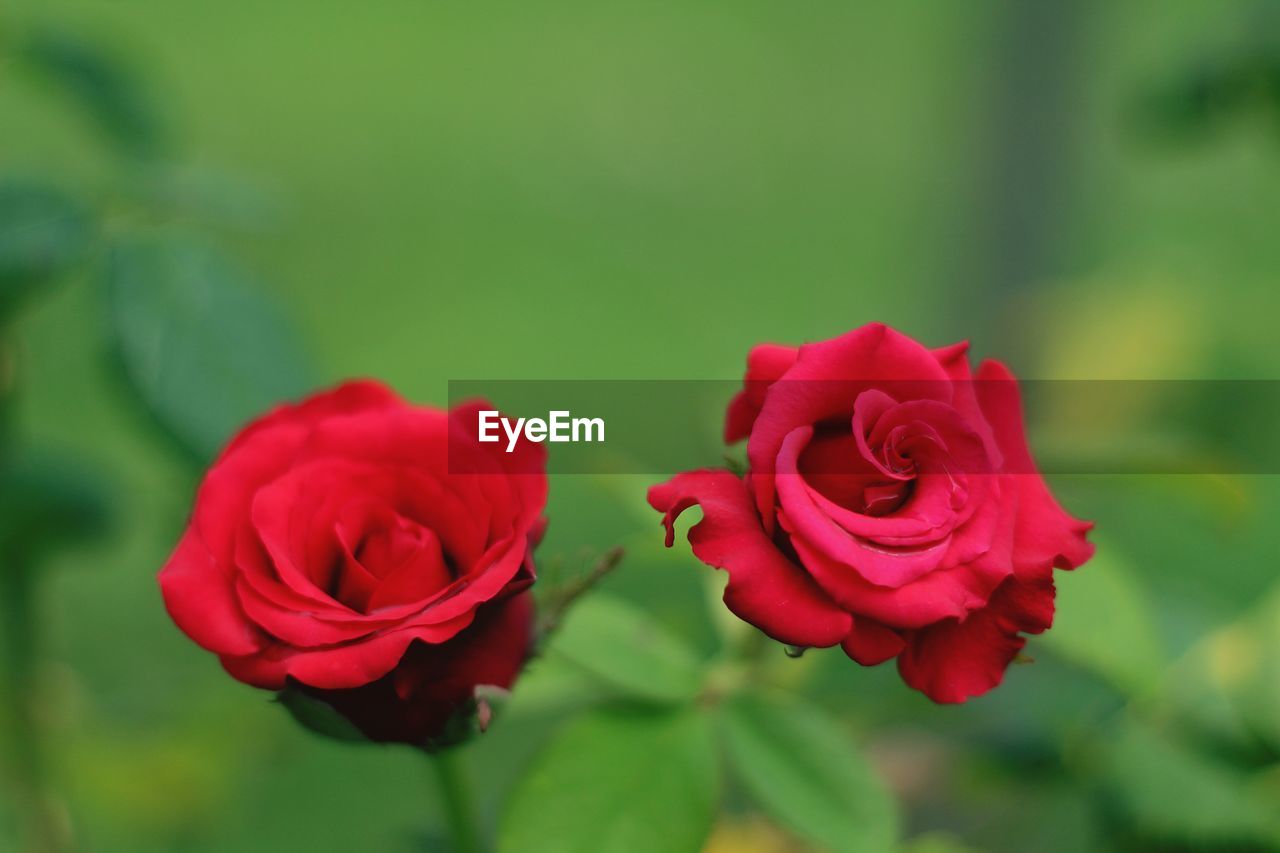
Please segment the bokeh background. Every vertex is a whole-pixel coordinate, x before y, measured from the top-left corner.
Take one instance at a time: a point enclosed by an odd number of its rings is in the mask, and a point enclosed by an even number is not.
[[[21,253],[23,210],[62,211],[42,250],[0,265],[5,316],[5,600],[30,596],[30,625],[6,609],[10,689],[31,693],[49,817],[78,851],[424,850],[438,844],[438,801],[422,759],[406,750],[341,746],[303,732],[265,695],[235,683],[167,621],[154,578],[185,521],[203,456],[267,395],[359,376],[381,377],[414,401],[444,403],[449,378],[735,378],[751,344],[822,339],[877,319],[937,346],[963,338],[1032,378],[1275,379],[1280,368],[1274,325],[1280,306],[1280,18],[1272,2],[996,2],[883,5],[819,2],[475,4],[9,0],[0,9],[0,221],[11,228],[0,249]],[[864,671],[835,651],[767,656],[765,677],[832,715],[893,795],[904,848],[916,850],[1280,850],[1280,484],[1274,476],[1057,476],[1053,486],[1072,513],[1097,521],[1098,558],[1060,583],[1060,620],[995,692],[960,707],[937,707],[902,685],[890,667]],[[603,586],[709,657],[722,641],[709,572],[681,548],[665,554],[639,478],[571,476],[554,480],[543,559],[570,571],[616,543],[631,553]],[[502,723],[463,755],[490,827],[515,783],[560,724],[610,691],[573,665],[571,649],[538,662]],[[730,776],[707,850],[809,850],[804,830],[767,816]],[[18,849],[24,798],[0,800],[0,850]],[[31,732],[16,726],[3,754],[11,782],[29,762]],[[174,292],[164,269],[213,268],[197,293]]]

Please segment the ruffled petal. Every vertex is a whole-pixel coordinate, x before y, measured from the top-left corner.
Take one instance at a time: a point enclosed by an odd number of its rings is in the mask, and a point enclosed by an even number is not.
[[[842,608],[859,615],[864,615],[896,628],[908,629],[925,627],[940,620],[962,616],[985,605],[993,591],[1013,571],[1008,564],[982,560],[933,571],[910,583],[897,588],[874,585],[845,565],[834,561],[810,546],[801,538],[792,541],[799,559],[826,594]]]
[[[898,655],[905,648],[905,640],[899,633],[884,625],[862,617],[855,617],[852,630],[841,643],[842,648],[851,659],[864,666],[875,666]]]
[[[330,389],[318,392],[299,402],[282,404],[251,422],[234,436],[222,453],[223,457],[247,442],[260,431],[267,428],[294,425],[306,426],[335,415],[355,413],[404,405],[403,400],[391,389],[376,380],[360,379],[345,382]]]
[[[984,693],[1000,684],[1008,666],[1026,643],[1020,633],[1040,633],[1052,623],[1054,590],[1051,580],[1026,581],[1011,577],[997,589],[988,606],[971,614],[963,620],[948,620],[915,633],[898,659],[900,673],[906,683],[939,703],[959,703]]]
[[[392,671],[414,639],[433,645],[449,641],[472,621],[475,611],[468,611],[450,621],[385,631],[358,642],[305,648],[274,644],[253,655],[243,656],[223,655],[220,661],[231,676],[250,685],[275,690],[282,689],[290,678],[309,686],[321,688],[353,688],[375,681]]]
[[[748,355],[744,387],[731,401],[727,410],[724,428],[724,439],[726,444],[732,444],[748,436],[762,406],[768,386],[783,377],[788,369],[795,363],[799,348],[773,344],[761,344],[752,348]]]
[[[423,746],[444,733],[454,715],[465,712],[479,685],[511,688],[530,652],[534,612],[532,596],[523,593],[486,605],[473,623],[443,646],[412,643],[394,670],[375,682],[351,689],[331,690],[304,688],[307,693],[328,703],[360,729],[370,740]]]
[[[232,574],[217,564],[194,529],[189,528],[184,534],[171,557],[159,574],[159,580],[166,609],[179,628],[205,649],[221,654],[250,654],[262,648],[265,638],[249,620],[237,601]]]
[[[648,495],[649,504],[664,515],[668,547],[674,542],[674,519],[695,503],[702,508],[704,518],[690,529],[688,537],[695,555],[710,566],[727,570],[730,577],[723,599],[732,612],[781,642],[795,645],[825,647],[839,643],[851,629],[851,617],[827,598],[802,569],[790,561],[764,533],[744,482],[727,471],[702,470],[682,473],[667,482],[650,488]]]
[[[1013,559],[1017,569],[1033,571],[1051,566],[1063,569],[1077,568],[1092,556],[1095,547],[1085,537],[1094,524],[1076,519],[1067,513],[1051,494],[1033,459],[1026,439],[1020,392],[1016,380],[1004,365],[994,361],[986,361],[979,368],[976,385],[979,401],[1004,455],[1007,487],[1016,494],[1017,514],[1014,536]]]

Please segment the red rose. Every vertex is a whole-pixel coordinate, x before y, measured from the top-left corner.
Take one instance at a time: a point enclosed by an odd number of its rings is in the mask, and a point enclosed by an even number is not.
[[[543,449],[524,441],[512,455],[479,443],[463,423],[475,417],[473,406],[447,412],[408,404],[377,382],[353,382],[270,412],[241,431],[209,469],[199,490],[191,521],[159,579],[167,609],[178,626],[201,646],[217,654],[233,678],[273,691],[292,686],[333,706],[370,738],[423,745],[438,737],[455,713],[471,710],[478,685],[510,686],[529,655],[533,606],[527,589],[534,579],[532,550],[544,526],[542,515],[547,490]]]
[[[895,657],[904,681],[938,702],[961,702],[995,687],[1025,641],[1020,634],[1047,630],[1054,613],[1053,568],[1077,568],[1094,552],[1085,535],[1092,525],[1072,518],[1055,501],[1033,463],[1026,441],[1017,382],[1003,365],[988,360],[971,376],[964,343],[932,351],[892,329],[874,323],[828,341],[792,348],[762,344],[751,351],[744,390],[729,405],[724,433],[729,442],[748,436],[749,471],[742,479],[719,469],[686,472],[650,489],[648,502],[664,515],[670,547],[675,517],[696,503],[705,517],[688,532],[693,551],[701,560],[730,574],[723,600],[735,614],[781,642],[801,646],[841,646],[851,659],[869,667]]]

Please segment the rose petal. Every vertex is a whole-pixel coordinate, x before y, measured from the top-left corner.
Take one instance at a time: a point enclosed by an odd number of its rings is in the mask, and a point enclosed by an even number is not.
[[[898,659],[900,673],[906,683],[939,703],[959,703],[984,693],[1001,683],[1008,665],[1026,643],[1018,632],[1038,633],[1048,628],[1052,621],[1054,589],[1050,580],[1030,582],[1011,577],[997,589],[988,606],[971,614],[962,621],[951,619],[914,633]]]
[[[783,444],[776,481],[781,506],[777,517],[794,540],[801,539],[831,561],[847,566],[850,573],[856,573],[878,586],[900,587],[935,569],[945,554],[948,544],[949,531],[944,529],[936,539],[908,547],[889,546],[852,534],[834,522],[815,502],[815,492],[795,469],[800,453],[812,434],[812,427],[801,427],[791,433]],[[893,517],[881,518],[862,516],[867,528],[890,529],[903,526],[904,520]]]
[[[920,628],[946,618],[961,616],[986,604],[992,592],[1013,571],[1009,565],[982,560],[933,571],[906,585],[896,588],[873,585],[846,565],[833,561],[800,538],[792,541],[799,559],[828,596],[842,608],[897,628]]]
[[[529,653],[532,638],[533,610],[532,596],[525,593],[486,605],[471,625],[443,646],[412,643],[393,672],[368,685],[346,690],[306,689],[309,694],[330,704],[360,729],[370,739],[383,742],[400,742],[420,746],[442,734],[455,714],[464,710],[480,685],[509,689],[514,683]]]
[[[244,655],[259,651],[265,639],[249,621],[236,599],[232,574],[217,564],[192,527],[184,533],[171,557],[158,575],[166,609],[177,626],[201,646],[216,653]]]
[[[949,379],[934,356],[919,343],[883,325],[869,324],[833,339],[801,346],[796,361],[783,378],[771,385],[749,438],[748,453],[756,504],[768,533],[773,532],[774,466],[783,441],[792,430],[834,418],[852,416],[853,402],[866,389],[891,387],[895,382],[907,382],[918,396],[949,402],[952,392]]]
[[[732,444],[748,436],[763,404],[765,394],[770,384],[781,378],[794,363],[798,354],[798,348],[772,344],[761,344],[752,348],[748,355],[744,387],[731,401],[727,410],[724,428],[724,439],[726,444]]]
[[[855,617],[852,630],[841,643],[842,648],[849,657],[863,666],[875,666],[898,655],[905,646],[905,641],[901,635],[892,629],[875,621],[861,617]]]
[[[1020,392],[1015,379],[1005,366],[996,361],[986,361],[978,370],[977,396],[1005,458],[1005,470],[1011,472],[1004,479],[1017,495],[1017,519],[1014,535],[1013,560],[1020,569],[1035,569],[1051,566],[1064,569],[1076,568],[1093,555],[1094,547],[1085,536],[1094,524],[1073,518],[1055,500],[1037,469],[1026,440]]]
[[[445,643],[473,621],[474,613],[469,611],[447,622],[386,631],[356,642],[311,648],[297,648],[280,644],[270,645],[257,654],[246,656],[221,656],[221,663],[232,677],[254,686],[275,690],[282,689],[289,677],[305,685],[321,688],[353,688],[375,681],[394,669],[411,642]]]
[[[725,569],[730,575],[723,599],[731,611],[775,639],[788,644],[824,647],[836,644],[848,633],[852,622],[849,614],[836,607],[801,569],[784,556],[764,533],[743,482],[727,471],[705,470],[683,473],[649,489],[648,503],[664,515],[668,548],[674,541],[674,520],[687,508],[698,503],[704,518],[690,529],[688,537],[695,555],[710,566]]]
[[[329,417],[340,414],[348,414],[403,405],[402,399],[392,390],[375,379],[349,380],[332,388],[315,394],[300,402],[281,405],[253,421],[245,427],[231,440],[221,456],[225,456],[242,445],[265,428],[287,426],[309,426]]]

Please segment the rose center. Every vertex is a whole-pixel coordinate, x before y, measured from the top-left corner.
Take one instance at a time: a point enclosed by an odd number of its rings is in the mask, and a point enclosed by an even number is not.
[[[384,578],[424,548],[439,547],[438,540],[433,532],[397,515],[389,526],[376,528],[366,533],[354,550],[354,558],[375,577]]]
[[[342,558],[330,577],[327,592],[337,600],[356,610],[367,613],[381,608],[421,601],[442,590],[456,579],[457,573],[435,531],[386,507],[379,507],[371,511],[364,507],[338,526],[337,533],[342,545]]]
[[[822,429],[802,453],[799,460],[799,470],[811,486],[833,503],[857,513],[879,517],[893,513],[909,499],[914,487],[914,480],[908,477],[900,479],[886,476],[861,454],[854,436],[834,425]],[[914,463],[895,448],[884,447],[884,462],[889,469],[908,473],[914,469]]]

